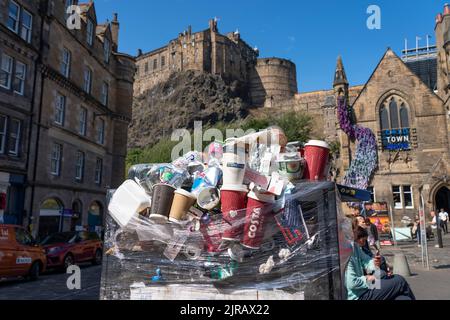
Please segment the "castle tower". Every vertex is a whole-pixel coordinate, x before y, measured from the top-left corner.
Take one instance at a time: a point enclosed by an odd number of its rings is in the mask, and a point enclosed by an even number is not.
[[[339,56],[337,60],[337,64],[335,74],[333,85],[333,87],[335,91],[336,98],[342,95],[346,97],[346,98],[348,102],[349,85],[346,74],[343,64],[341,56]]]

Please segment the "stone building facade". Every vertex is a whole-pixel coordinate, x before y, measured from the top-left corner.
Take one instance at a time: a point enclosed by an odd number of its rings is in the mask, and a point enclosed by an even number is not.
[[[217,20],[209,20],[209,29],[193,33],[191,27],[179,34],[178,38],[171,40],[168,45],[144,54],[139,52],[136,63],[137,67],[137,74],[134,89],[135,95],[140,95],[168,78],[172,72],[191,70],[219,75],[229,83],[234,83],[240,86],[242,92],[247,92],[245,98],[256,106],[264,106],[266,100],[271,101],[293,96],[297,92],[296,65],[286,59],[272,58],[258,59],[259,50],[248,45],[241,37],[239,31],[229,33],[225,35],[219,33]]]
[[[436,52],[425,47],[402,59],[389,48],[382,58],[366,84],[362,86],[349,86],[342,59],[338,59],[332,90],[327,90],[298,94],[292,99],[285,99],[271,105],[272,107],[305,111],[314,114],[322,114],[325,120],[324,136],[329,142],[338,140],[340,144],[340,156],[337,162],[339,168],[337,181],[341,182],[356,152],[356,144],[347,137],[340,129],[337,120],[336,98],[340,95],[344,95],[353,110],[355,120],[359,125],[370,128],[377,135],[378,153],[378,167],[372,179],[370,188],[375,202],[387,202],[391,207],[397,224],[406,216],[412,219],[418,213],[422,200],[427,214],[432,210],[450,210],[450,43],[450,6],[446,5],[443,13],[436,17]],[[334,122],[337,127],[330,126]]]
[[[30,131],[32,116],[34,92],[34,86],[37,80],[36,62],[39,56],[41,20],[39,14],[39,2],[31,0],[26,1],[0,1],[0,140],[0,223],[17,223],[17,217],[23,217],[25,208],[24,204],[26,184],[27,167],[29,161]]]
[[[33,21],[41,24],[33,28],[36,38],[35,58],[29,70],[36,69],[34,85],[29,93],[31,102],[28,117],[28,129],[22,148],[27,147],[28,158],[23,168],[26,178],[24,205],[25,214],[15,220],[19,224],[31,224],[34,235],[44,236],[49,233],[71,230],[81,227],[97,230],[102,226],[106,201],[106,189],[119,186],[124,176],[128,126],[131,118],[135,61],[133,57],[118,52],[119,22],[116,14],[111,22],[101,24],[97,21],[94,3],[79,3],[75,1],[56,0],[34,1],[18,1],[8,0],[7,3],[39,3],[39,9],[33,13]],[[80,25],[72,29],[67,22],[69,17],[79,18]],[[72,5],[79,6],[80,15],[67,14],[67,8]],[[29,83],[34,80],[30,72]]]

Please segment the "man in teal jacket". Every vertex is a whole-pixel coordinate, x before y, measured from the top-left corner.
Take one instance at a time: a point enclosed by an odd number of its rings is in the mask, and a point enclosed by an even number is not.
[[[349,261],[345,275],[346,279],[346,286],[348,293],[348,300],[415,300],[414,295],[405,279],[399,275],[381,277],[379,270],[381,263],[381,257],[378,255],[373,259],[366,255],[361,248],[365,245],[368,237],[367,229],[359,227],[354,230],[353,253]]]

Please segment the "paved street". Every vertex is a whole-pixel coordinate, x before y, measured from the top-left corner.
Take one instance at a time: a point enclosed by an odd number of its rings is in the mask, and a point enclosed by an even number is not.
[[[389,263],[393,265],[393,258],[395,253],[404,253],[407,258],[412,274],[407,280],[411,286],[417,299],[422,300],[434,300],[439,299],[450,300],[450,234],[443,236],[444,248],[441,249],[433,247],[438,243],[435,239],[428,242],[428,247],[430,271],[423,267],[422,262],[422,252],[420,247],[418,247],[416,242],[400,242],[397,247],[383,247],[382,254],[387,258]]]
[[[69,290],[66,284],[67,280],[70,275],[62,272],[53,271],[43,275],[36,281],[17,280],[0,282],[0,300],[84,300],[99,300],[99,295],[101,272],[101,266],[93,266],[87,265],[81,267],[81,290]]]

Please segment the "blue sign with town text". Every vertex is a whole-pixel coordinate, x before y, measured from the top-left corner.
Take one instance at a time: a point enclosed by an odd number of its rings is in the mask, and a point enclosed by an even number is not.
[[[405,128],[403,129],[385,130],[381,132],[383,150],[397,151],[398,150],[411,150],[411,133],[409,128]]]

